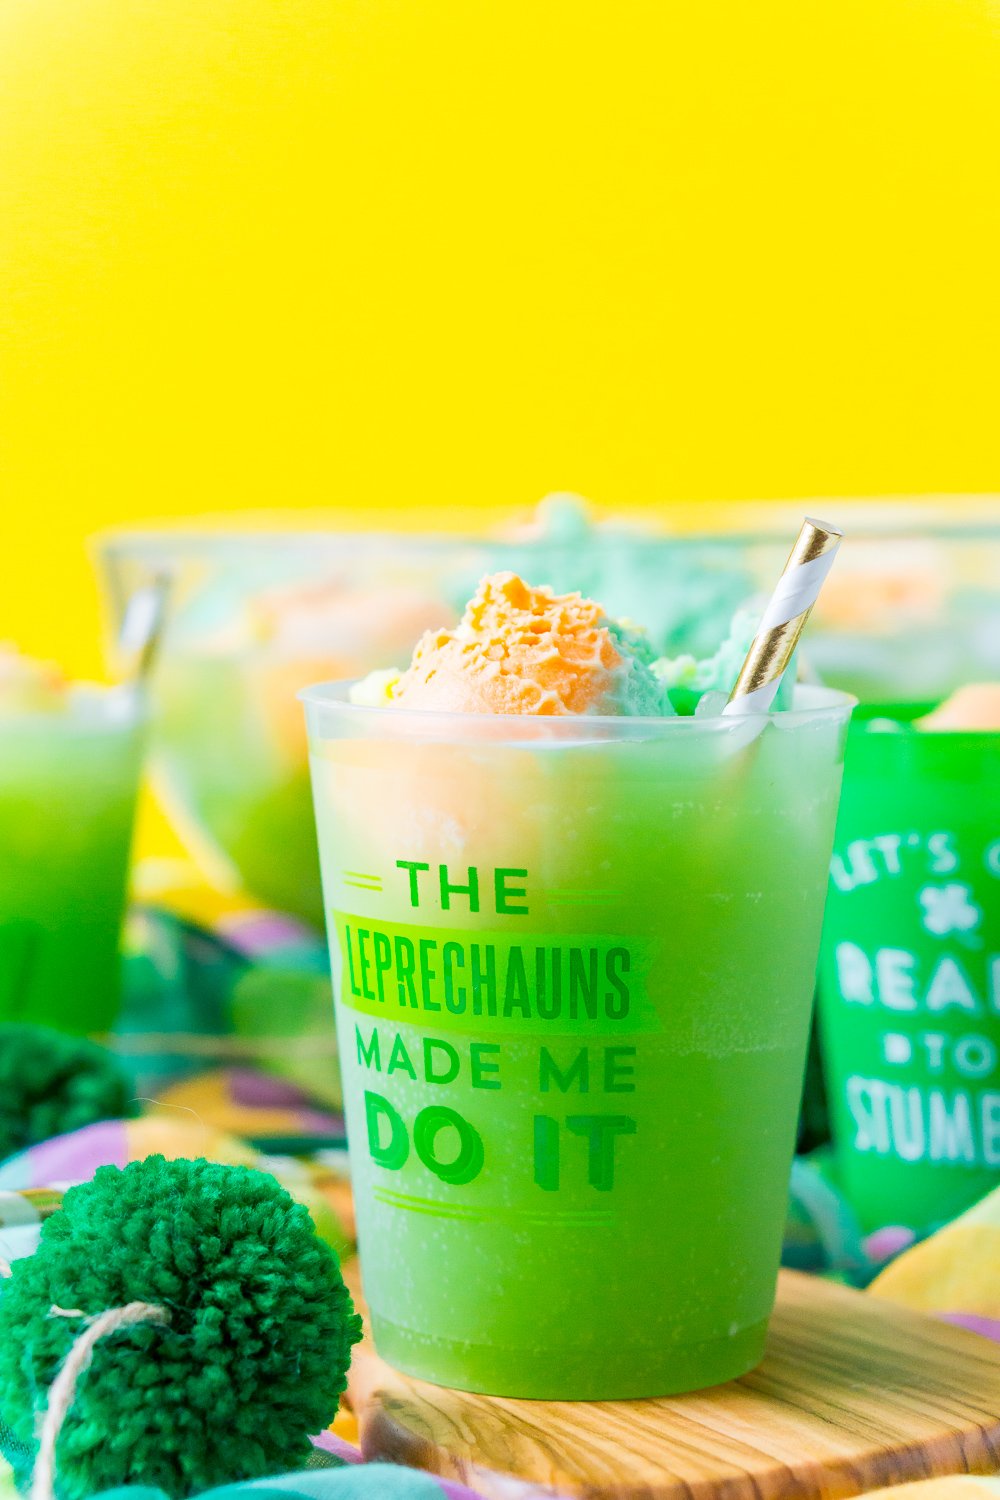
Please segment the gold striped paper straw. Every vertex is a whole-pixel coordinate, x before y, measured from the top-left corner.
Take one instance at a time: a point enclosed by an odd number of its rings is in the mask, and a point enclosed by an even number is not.
[[[126,607],[118,638],[119,650],[129,663],[128,674],[135,682],[143,682],[150,676],[163,635],[171,585],[170,577],[164,573],[156,573],[148,583],[133,594]]]
[[[749,716],[766,714],[769,710],[807,620],[832,565],[842,539],[842,532],[826,523],[806,517],[763,615],[724,712],[728,715]]]

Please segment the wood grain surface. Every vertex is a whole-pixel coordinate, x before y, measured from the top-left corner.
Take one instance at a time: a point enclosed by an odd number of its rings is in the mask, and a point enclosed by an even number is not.
[[[783,1272],[765,1361],[740,1381],[690,1395],[637,1402],[562,1403],[486,1397],[453,1391],[399,1375],[378,1358],[367,1336],[356,1352],[349,1387],[365,1458],[393,1461],[461,1481],[490,1500],[580,1496],[590,1500],[829,1500],[938,1475],[996,1472],[1000,1467],[1000,1347],[967,1331],[811,1277]],[[349,1284],[359,1291],[356,1262],[344,1268]]]

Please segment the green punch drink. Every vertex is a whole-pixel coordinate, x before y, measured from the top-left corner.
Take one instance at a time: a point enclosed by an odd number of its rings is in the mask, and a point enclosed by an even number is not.
[[[445,1384],[500,1394],[571,1399],[642,1397],[694,1389],[740,1375],[760,1359],[774,1295],[849,699],[815,688],[750,732],[745,719],[673,715],[636,639],[622,627],[576,618],[574,601],[553,600],[552,619],[538,621],[538,592],[505,601],[522,631],[499,686],[490,674],[508,617],[481,593],[467,614],[486,676],[455,669],[445,638],[422,646],[391,707],[363,707],[338,685],[305,694],[365,1288],[380,1354],[405,1371]],[[481,706],[473,712],[404,705],[465,694]]]
[[[135,695],[127,690],[67,685],[41,675],[22,659],[0,654],[0,1020],[32,1020],[77,1033],[101,1032],[113,1025],[120,999],[119,940],[141,751],[140,717]]]

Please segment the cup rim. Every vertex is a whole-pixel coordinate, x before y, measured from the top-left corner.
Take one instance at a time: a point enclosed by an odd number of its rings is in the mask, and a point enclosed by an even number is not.
[[[0,729],[7,733],[15,732],[19,729],[42,728],[51,733],[68,732],[75,733],[131,730],[150,719],[150,711],[146,695],[133,684],[125,683],[106,684],[88,681],[73,681],[66,688],[64,702],[48,707],[0,707]]]
[[[482,728],[490,724],[502,725],[514,738],[537,739],[540,728],[551,732],[552,738],[587,739],[593,732],[606,740],[609,730],[617,730],[621,738],[654,737],[659,734],[732,731],[748,722],[745,717],[700,717],[693,715],[648,716],[571,714],[546,716],[539,715],[474,713],[356,704],[349,702],[350,689],[361,679],[351,678],[319,683],[303,688],[295,695],[308,709],[328,710],[358,722],[368,716],[374,723],[403,729],[450,729],[454,738],[460,738],[461,726]],[[770,722],[789,727],[808,721],[847,717],[859,701],[850,693],[814,684],[796,684],[794,707],[761,715]]]
[[[735,547],[788,544],[792,516],[810,508],[842,515],[852,539],[863,543],[918,540],[966,542],[1000,540],[1000,496],[985,490],[935,494],[802,497],[716,501],[713,507],[725,517],[725,526],[688,525],[691,503],[669,501],[658,504],[622,506],[620,517],[604,510],[588,518],[588,534],[605,546],[665,545],[672,548]],[[578,549],[579,537],[550,533],[505,535],[504,526],[524,519],[520,511],[495,507],[483,512],[481,530],[469,526],[467,510],[444,506],[437,523],[424,530],[401,530],[388,519],[384,523],[351,528],[343,511],[293,512],[303,526],[289,525],[287,511],[251,510],[210,518],[202,527],[183,520],[104,528],[92,538],[92,547],[101,559],[163,560],[163,552],[202,558],[220,552],[240,555],[287,550],[333,549],[348,558],[388,548],[445,555],[472,547],[523,546],[532,549]]]
[[[947,745],[959,742],[966,744],[1000,744],[1000,729],[959,727],[936,728],[931,730],[919,727],[913,723],[894,721],[889,725],[883,721],[892,720],[892,713],[884,712],[877,720],[861,719],[854,722],[851,733],[887,743],[940,742]]]
[[[265,528],[238,530],[171,530],[165,527],[146,530],[113,530],[97,535],[92,544],[100,560],[162,561],[163,557],[176,559],[239,556],[302,551],[311,554],[320,548],[350,558],[389,551],[448,556],[471,549],[524,549],[527,554],[563,550],[576,554],[581,539],[557,534],[513,536],[490,532],[429,531],[402,532],[389,529],[343,530],[329,529],[269,531]],[[733,548],[787,543],[785,532],[763,528],[737,531],[671,531],[652,523],[648,527],[596,524],[592,531],[603,549],[646,547],[691,549],[708,547]]]

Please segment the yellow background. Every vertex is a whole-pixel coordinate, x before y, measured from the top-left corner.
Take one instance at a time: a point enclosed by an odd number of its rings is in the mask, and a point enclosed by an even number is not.
[[[573,488],[601,500],[1000,488],[996,385],[1000,227],[1000,9],[977,0],[5,0],[0,10],[0,464],[3,510],[0,633],[87,671],[97,666],[96,596],[82,547],[94,528],[127,519],[252,506],[527,503],[550,488]]]

